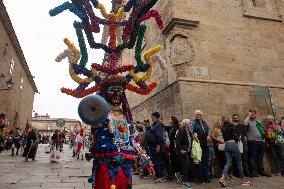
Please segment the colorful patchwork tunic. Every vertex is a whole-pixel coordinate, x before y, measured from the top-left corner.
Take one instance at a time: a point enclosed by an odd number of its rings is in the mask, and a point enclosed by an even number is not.
[[[137,144],[134,145],[133,135],[132,135],[134,127],[135,126],[128,123],[125,116],[121,110],[112,110],[109,114],[108,119],[105,123],[101,124],[97,129],[94,135],[95,141],[93,146],[92,151],[94,157],[93,170],[93,177],[96,181],[95,184],[94,189],[107,189],[105,188],[127,189],[132,187],[132,180],[131,176],[132,166],[133,160],[137,158],[137,155],[143,153],[137,149],[140,149]]]

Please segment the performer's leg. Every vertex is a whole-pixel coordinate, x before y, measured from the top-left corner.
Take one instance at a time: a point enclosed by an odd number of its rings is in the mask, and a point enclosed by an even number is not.
[[[100,166],[100,167],[96,169],[95,182],[95,184],[94,189],[110,189],[110,187],[112,183],[111,179],[108,172],[107,167],[107,166],[103,164],[101,165]]]
[[[104,164],[103,164],[96,170],[95,185],[93,189],[110,189],[111,185],[113,184],[106,165]],[[115,187],[117,189],[128,189],[128,185],[132,183],[128,183],[128,179],[125,173],[125,169],[121,169],[117,175],[114,181]]]

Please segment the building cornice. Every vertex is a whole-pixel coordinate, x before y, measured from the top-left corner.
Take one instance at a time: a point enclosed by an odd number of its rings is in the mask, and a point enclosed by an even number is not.
[[[168,36],[171,31],[175,28],[179,28],[190,29],[196,28],[199,24],[201,22],[197,21],[190,20],[177,18],[172,18],[171,21],[170,21],[162,32],[165,36]]]
[[[3,2],[3,0],[0,0],[0,19],[3,24],[5,29],[14,48],[22,66],[30,83],[31,84],[34,91],[34,92],[39,93],[36,85],[34,81],[27,63],[17,37],[13,27],[9,16],[6,10],[6,8]]]

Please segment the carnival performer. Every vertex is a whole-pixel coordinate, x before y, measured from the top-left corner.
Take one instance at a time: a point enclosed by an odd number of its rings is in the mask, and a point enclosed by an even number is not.
[[[17,129],[12,131],[11,135],[12,139],[12,145],[11,149],[12,151],[11,156],[18,155],[18,152],[20,148],[20,141],[21,139],[20,130],[18,127]],[[16,154],[14,154],[14,150],[16,147]]]
[[[76,154],[78,160],[80,157],[80,155],[82,160],[84,159],[84,155],[85,143],[84,131],[82,128],[76,138],[77,143],[77,147]]]
[[[35,127],[34,129],[30,123],[29,124],[30,132],[28,133],[26,146],[24,150],[23,157],[25,157],[25,160],[28,161],[28,159],[32,159],[32,161],[36,161],[35,158],[37,150],[37,135],[35,129]]]
[[[61,141],[61,137],[58,129],[57,128],[54,132],[54,133],[51,138],[51,147],[50,151],[51,149],[50,156],[50,161],[55,163],[59,162],[60,158],[60,151]]]
[[[93,185],[93,189],[132,189],[132,165],[134,160],[139,156],[144,160],[146,166],[152,162],[145,156],[143,149],[137,145],[133,139],[134,127],[133,120],[128,102],[126,97],[125,90],[129,90],[142,95],[147,95],[157,86],[157,82],[145,83],[151,76],[153,69],[152,64],[152,57],[162,49],[161,44],[144,52],[142,61],[142,43],[147,27],[141,23],[151,18],[155,18],[157,24],[160,29],[163,29],[163,23],[157,10],[151,9],[158,0],[128,0],[126,4],[122,4],[118,11],[107,13],[105,7],[96,0],[72,0],[50,10],[50,15],[55,16],[68,9],[82,20],[80,22],[75,20],[74,25],[78,39],[80,50],[67,38],[64,41],[68,48],[60,54],[55,60],[59,62],[68,57],[69,65],[69,72],[72,79],[80,85],[75,90],[64,88],[61,89],[62,92],[77,98],[81,98],[85,97],[79,104],[78,112],[83,122],[92,126],[92,131],[94,142],[91,151],[93,158],[93,163],[92,176],[88,179]],[[88,61],[88,55],[85,40],[85,35],[91,49],[101,49],[105,51],[105,62],[103,65],[97,64],[92,64],[91,69],[85,68]],[[135,47],[135,59],[138,65],[119,65],[120,57],[124,49],[131,49]],[[100,24],[107,26],[109,41],[108,45],[94,41],[93,33],[100,33]],[[123,30],[123,40],[121,44],[116,44],[120,40],[116,40],[122,36],[117,36],[121,28]],[[94,9],[98,9],[102,12],[103,19],[96,16]],[[93,81],[97,85],[87,88]],[[126,17],[124,12],[132,12]],[[97,95],[89,95],[97,92]],[[121,20],[125,18],[129,20]],[[84,74],[85,78],[81,77]]]

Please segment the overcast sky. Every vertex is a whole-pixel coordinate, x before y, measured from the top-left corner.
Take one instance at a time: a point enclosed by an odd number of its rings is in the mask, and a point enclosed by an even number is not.
[[[55,57],[67,47],[63,42],[63,38],[67,37],[73,41],[76,45],[78,47],[77,39],[73,25],[74,20],[79,20],[78,18],[68,11],[66,11],[55,17],[50,17],[48,13],[49,10],[65,2],[67,0],[3,0],[13,25],[15,31],[32,74],[35,78],[34,79],[40,93],[35,95],[34,106],[33,110],[39,114],[49,114],[53,117],[74,118],[79,119],[77,112],[77,108],[80,100],[64,94],[59,91],[62,86],[73,89],[79,86],[70,78],[68,70],[68,62],[66,59],[61,62],[55,62]],[[93,50],[89,50],[89,64],[87,65],[88,69],[92,63],[100,63],[103,56],[103,51]],[[111,4],[111,0],[104,0],[102,1],[108,10],[110,10]],[[101,37],[101,34],[96,34],[95,38],[100,41]]]

